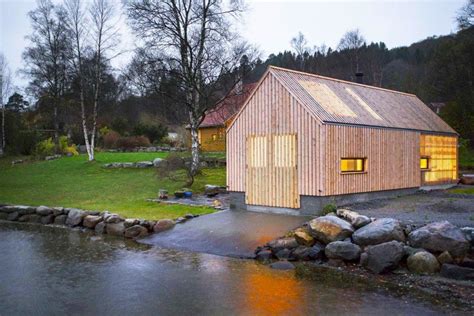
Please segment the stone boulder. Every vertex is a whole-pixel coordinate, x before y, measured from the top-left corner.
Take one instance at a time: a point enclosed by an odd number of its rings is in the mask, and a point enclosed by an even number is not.
[[[102,221],[102,217],[100,216],[92,215],[88,215],[84,217],[83,222],[83,226],[89,228],[94,229],[97,224]]]
[[[299,246],[295,249],[294,249],[292,253],[293,257],[297,260],[304,261],[314,260],[322,257],[323,251],[324,253],[324,248],[319,245],[315,245],[311,247],[303,246]]]
[[[447,221],[442,221],[429,224],[411,232],[408,237],[410,245],[413,247],[423,248],[431,252],[438,252],[449,251],[452,256],[457,257],[462,257],[466,255],[469,249],[469,243],[466,239],[465,236],[461,230]]]
[[[40,222],[44,225],[52,224],[54,221],[54,215],[52,214],[48,214],[50,215],[43,216],[41,217]]]
[[[319,217],[314,219],[309,222],[309,230],[311,235],[315,238],[325,243],[328,243],[339,240],[343,240],[348,237],[352,235],[354,231],[352,225],[346,221],[341,219],[336,216],[330,215]]]
[[[220,187],[216,185],[205,184],[205,191],[204,193],[209,197],[213,197],[219,194],[220,192]]]
[[[444,277],[453,279],[474,281],[474,269],[466,267],[463,267],[451,264],[443,264],[441,268],[440,275]]]
[[[466,175],[462,175],[460,179],[460,183],[466,185],[474,185],[474,175],[470,175],[464,174]]]
[[[124,220],[119,215],[115,214],[106,214],[108,215],[104,215],[104,221],[108,224],[112,224],[121,222]]]
[[[67,219],[67,215],[63,214],[61,215],[59,215],[55,217],[54,222],[55,225],[65,225]]]
[[[404,254],[404,250],[403,243],[396,241],[391,241],[379,244],[366,247],[366,251],[361,256],[360,262],[362,266],[375,273],[381,273],[389,271],[395,269],[398,265]]]
[[[131,162],[124,162],[126,163],[122,163],[121,166],[123,168],[135,168],[136,166],[136,164]]]
[[[280,260],[293,260],[295,259],[293,255],[291,250],[286,248],[280,250],[275,253],[274,253],[277,259]]]
[[[97,223],[94,229],[95,233],[99,234],[103,234],[106,233],[106,229],[105,231],[106,226],[105,222],[101,221],[102,222]]]
[[[36,214],[27,214],[19,217],[18,221],[21,222],[37,223],[41,223],[41,216]]]
[[[291,263],[287,261],[278,261],[271,264],[270,263],[270,268],[278,270],[290,270],[295,269],[295,266]]]
[[[359,213],[346,209],[337,209],[337,213],[336,211],[337,216],[341,217],[351,223],[353,227],[357,229],[362,227],[370,223],[371,222],[370,218],[364,215],[360,215]]]
[[[44,206],[40,206],[36,208],[36,214],[43,216],[45,216],[53,213],[53,210],[51,208]]]
[[[407,264],[409,271],[420,274],[431,274],[435,273],[440,270],[440,265],[438,261],[434,255],[428,252],[424,251],[420,251],[408,257]]]
[[[165,159],[161,158],[155,158],[153,161],[153,166],[157,168],[160,167],[165,167],[167,165],[167,161]]]
[[[86,216],[86,214],[83,210],[77,209],[69,209],[69,212],[67,217],[66,224],[67,225],[72,227],[81,225],[82,222],[84,217]]]
[[[453,263],[454,261],[454,260],[448,251],[444,251],[444,252],[440,254],[437,258],[438,262],[442,265],[446,263],[449,264]]]
[[[117,236],[123,236],[125,231],[125,227],[123,222],[118,222],[120,223],[114,223],[106,224],[106,230],[107,234]]]
[[[283,249],[287,249],[291,250],[297,247],[298,247],[298,243],[294,237],[288,237],[286,238],[281,238],[273,240],[268,243],[268,247],[274,252],[272,253],[276,253]]]
[[[259,260],[260,261],[267,261],[272,259],[273,257],[272,251],[268,249],[262,249],[256,253],[255,259]]]
[[[14,206],[15,210],[21,215],[35,214],[36,213],[36,209],[35,207],[27,206]]]
[[[399,221],[391,218],[380,218],[382,219],[377,219],[365,226],[355,231],[352,237],[353,241],[360,246],[374,245],[383,243],[394,240],[403,242],[405,241],[405,237],[403,229]]]
[[[139,220],[137,219],[125,219],[124,222],[125,227],[128,228],[139,224]]]
[[[347,241],[335,241],[328,244],[325,249],[325,254],[328,258],[333,259],[339,259],[347,261],[351,261],[358,260],[361,252],[361,248],[357,245]]]
[[[8,215],[6,219],[9,221],[17,221],[19,217],[20,217],[19,212],[13,212],[8,214],[6,215]]]
[[[54,207],[52,208],[53,214],[54,216],[58,216],[64,214],[64,208],[62,207]]]
[[[153,162],[149,161],[140,161],[142,162],[137,162],[136,165],[137,168],[149,168],[154,166]]]
[[[464,233],[466,240],[470,241],[471,247],[474,247],[474,227],[464,227],[460,230]]]
[[[17,210],[14,206],[4,205],[6,206],[1,206],[0,208],[0,212],[9,214],[10,213],[17,212]]]
[[[137,238],[144,237],[148,235],[148,230],[144,227],[140,225],[135,225],[125,229],[124,236],[127,238]]]
[[[157,222],[153,227],[153,231],[156,233],[158,233],[163,231],[168,230],[174,227],[175,226],[175,222],[173,220],[169,219],[158,220]]]
[[[315,243],[315,239],[311,236],[307,230],[303,229],[299,229],[295,231],[294,236],[298,244],[309,247],[313,246]]]

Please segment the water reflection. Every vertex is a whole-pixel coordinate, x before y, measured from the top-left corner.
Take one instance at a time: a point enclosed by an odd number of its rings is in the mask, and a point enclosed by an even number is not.
[[[250,260],[242,260],[204,254],[140,246],[117,239],[95,239],[92,235],[76,231],[31,225],[5,224],[0,222],[0,315],[25,314],[61,314],[70,313],[86,315],[93,314],[115,315],[120,314],[157,314],[161,315],[202,314],[237,314],[260,315],[315,314],[435,314],[441,311],[420,303],[404,301],[383,293],[338,288],[323,282],[314,282],[297,278],[293,271],[276,271]]]

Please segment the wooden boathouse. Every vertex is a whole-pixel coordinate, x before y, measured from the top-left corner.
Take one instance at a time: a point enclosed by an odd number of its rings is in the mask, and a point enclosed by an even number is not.
[[[414,191],[422,186],[455,183],[457,179],[457,133],[416,96],[411,94],[270,66],[227,128],[227,185],[238,204],[247,206],[298,209],[307,213],[324,204],[333,201],[340,204]]]

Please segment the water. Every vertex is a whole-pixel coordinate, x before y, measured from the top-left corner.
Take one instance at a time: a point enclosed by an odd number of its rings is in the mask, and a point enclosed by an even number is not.
[[[337,288],[296,277],[294,271],[276,271],[253,261],[206,254],[163,249],[110,238],[97,237],[92,234],[60,228],[31,225],[10,224],[2,222],[0,226],[0,315],[34,314],[53,315],[61,314],[84,315],[96,314],[113,315],[135,314],[174,315],[200,314],[239,315],[325,314],[336,315],[350,314],[377,315],[396,315],[411,314],[421,315],[442,314],[441,310],[427,304],[394,297],[386,293]]]

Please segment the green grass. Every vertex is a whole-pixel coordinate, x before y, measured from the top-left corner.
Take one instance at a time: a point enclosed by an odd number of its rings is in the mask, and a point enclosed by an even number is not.
[[[468,188],[457,188],[449,190],[450,193],[465,194],[474,194],[474,187],[470,187]]]
[[[118,213],[126,217],[151,219],[174,218],[181,216],[187,213],[200,214],[212,213],[214,209],[207,207],[196,207],[176,205],[169,205],[146,201],[146,198],[156,198],[159,188],[168,189],[171,194],[183,186],[185,179],[184,172],[178,173],[175,179],[163,178],[158,178],[154,169],[108,169],[102,168],[103,163],[116,162],[136,162],[146,160],[151,160],[157,157],[165,158],[167,153],[97,153],[95,162],[88,163],[85,155],[74,157],[67,157],[52,161],[34,161],[12,166],[11,161],[17,158],[8,157],[0,159],[0,203],[11,204],[39,205],[73,207],[91,210],[107,210]],[[203,192],[205,184],[225,185],[225,168],[203,169],[201,176],[197,176],[192,187],[194,192]]]

